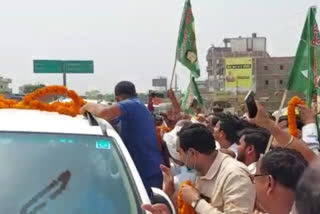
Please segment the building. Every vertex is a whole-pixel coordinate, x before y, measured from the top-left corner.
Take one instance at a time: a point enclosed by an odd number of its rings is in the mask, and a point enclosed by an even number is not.
[[[217,47],[213,46],[209,48],[207,56],[208,66],[207,65],[209,93],[210,92],[225,91],[225,59],[227,58],[248,57],[252,57],[253,59],[257,58],[266,57],[270,57],[266,49],[266,37],[257,37],[257,33],[253,33],[251,37],[226,38],[223,40],[225,45],[224,47]]]
[[[8,78],[5,78],[0,76],[0,93],[12,93],[12,89],[10,85],[12,82],[12,80]]]
[[[269,110],[276,110],[278,109],[288,82],[290,70],[295,58],[293,57],[270,57],[268,58],[261,58],[257,59],[257,65],[256,90],[256,95],[261,103],[265,103]],[[287,99],[285,103],[287,103],[292,96],[297,95],[299,96],[299,94],[288,92]]]
[[[217,47],[213,46],[209,48],[207,56],[208,65],[207,70],[208,75],[207,90],[201,92],[206,99],[211,101],[210,106],[219,105],[225,108],[235,107],[238,111],[243,105],[245,96],[249,90],[255,90],[257,99],[264,103],[268,102],[267,109],[273,111],[278,110],[284,90],[286,87],[291,66],[295,57],[271,57],[267,51],[266,46],[268,40],[264,37],[257,37],[257,33],[253,33],[251,37],[224,38],[224,47]],[[290,98],[293,94],[289,92],[288,97]]]

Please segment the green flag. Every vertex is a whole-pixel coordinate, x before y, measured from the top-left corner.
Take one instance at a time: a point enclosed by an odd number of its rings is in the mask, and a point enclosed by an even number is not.
[[[192,112],[192,107],[200,107],[203,105],[203,101],[199,91],[195,80],[194,77],[191,77],[189,85],[183,99],[181,107],[185,112],[190,113]]]
[[[310,106],[312,102],[312,99],[316,92],[318,95],[320,91],[318,88],[319,84],[319,72],[320,42],[320,37],[317,23],[315,18],[316,14],[316,7],[311,7],[308,12],[307,18],[305,23],[301,37],[293,66],[290,74],[287,88],[292,91],[304,93],[306,97],[307,104]]]
[[[180,25],[180,27],[177,46],[176,59],[189,69],[194,77],[196,77],[196,78],[200,76],[200,71],[198,63],[198,57],[196,44],[196,40],[194,24],[194,19],[191,6],[190,0],[186,0]]]

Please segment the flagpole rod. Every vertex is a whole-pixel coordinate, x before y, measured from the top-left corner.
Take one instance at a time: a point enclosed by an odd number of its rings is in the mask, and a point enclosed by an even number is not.
[[[172,74],[170,82],[169,89],[172,89],[172,86],[175,72],[176,68],[177,60],[177,58],[175,58],[175,62],[173,68]]]
[[[286,89],[284,92],[280,106],[278,112],[276,116],[276,119],[275,124],[277,125],[279,121],[280,115],[281,117],[281,112],[283,108],[287,95],[288,90]],[[269,152],[270,149],[272,144],[273,138],[272,134],[269,139],[269,140],[265,153]]]

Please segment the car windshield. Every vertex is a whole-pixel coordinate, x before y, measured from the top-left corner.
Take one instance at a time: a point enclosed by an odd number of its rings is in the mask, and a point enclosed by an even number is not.
[[[126,167],[118,150],[114,139],[100,136],[30,133],[8,133],[0,132],[0,167],[1,171],[0,182],[1,189],[0,194],[0,207],[1,213],[38,214],[99,214],[116,213],[123,214],[128,213],[133,214],[141,212],[136,205],[138,204],[135,187],[133,187],[130,176],[127,172]]]

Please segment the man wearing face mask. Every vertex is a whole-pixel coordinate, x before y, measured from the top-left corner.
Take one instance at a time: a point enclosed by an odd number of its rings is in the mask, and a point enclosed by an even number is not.
[[[211,213],[220,214],[226,213],[231,214],[245,214],[252,213],[255,201],[255,190],[248,173],[246,166],[227,155],[216,150],[214,138],[209,130],[204,126],[200,124],[193,124],[182,128],[178,135],[178,147],[179,159],[188,167],[196,170],[197,176],[194,187],[184,186],[182,190],[182,200],[193,207],[198,214],[207,214]],[[176,201],[177,189],[174,189],[172,180],[168,171],[164,170],[164,191],[170,196],[173,201]],[[150,207],[142,207],[147,210]]]

